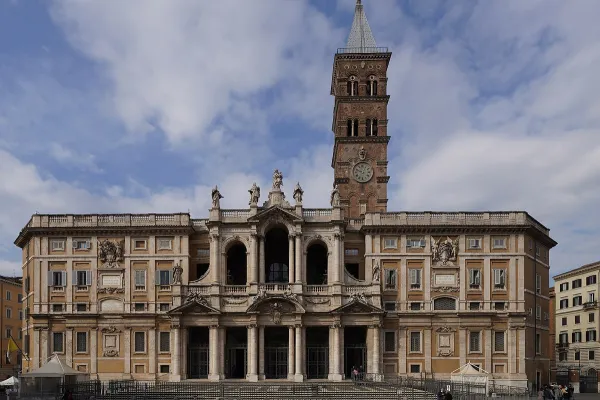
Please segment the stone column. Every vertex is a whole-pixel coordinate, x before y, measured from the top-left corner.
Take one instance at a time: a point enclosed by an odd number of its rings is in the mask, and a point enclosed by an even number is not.
[[[302,382],[304,377],[303,375],[302,362],[302,355],[304,351],[304,344],[302,341],[302,329],[303,331],[302,325],[296,325],[295,330],[296,353],[295,356],[295,382]]]
[[[181,333],[182,351],[181,360],[181,376],[184,380],[188,378],[188,351],[186,351],[188,347],[189,341],[189,328],[182,328]]]
[[[332,337],[330,350],[331,354],[331,366],[329,376],[329,380],[340,381],[344,378],[340,370],[340,331],[341,326],[339,322],[334,322],[330,329],[330,334]]]
[[[220,380],[224,379],[225,354],[225,345],[226,327],[220,327],[217,329],[218,353],[219,355],[217,371]]]
[[[156,364],[157,358],[156,339],[157,333],[155,328],[151,328],[148,332],[148,358],[149,356],[148,373],[151,374],[156,374]],[[175,353],[171,352],[172,358],[172,365],[173,363],[173,357]]]
[[[259,240],[259,275],[260,279],[259,283],[265,283],[265,237],[260,235]]]
[[[248,326],[248,373],[246,377],[248,381],[254,382],[258,381],[257,368],[257,350],[258,346],[257,339],[257,325],[252,324]]]
[[[73,354],[75,350],[73,344],[73,328],[69,326],[66,330],[65,347],[66,361],[67,365],[73,367]]]
[[[294,236],[295,235],[291,234],[288,237],[288,262],[289,266],[288,273],[288,280],[289,284],[294,282],[295,274],[295,268],[294,263],[295,259],[294,252]]]
[[[250,275],[250,282],[255,284],[258,280],[258,276],[257,271],[258,273],[257,258],[257,234],[251,234],[250,239],[250,270],[251,268]]]
[[[221,258],[220,246],[219,233],[212,233],[210,236],[210,267],[212,270],[212,284],[220,284],[220,256]]]
[[[180,329],[180,325],[172,325],[172,333],[174,336],[173,342],[172,365],[172,381],[179,381],[181,376],[181,370],[180,366],[181,352]]]
[[[372,366],[369,368],[373,374],[379,374],[380,368],[379,369],[380,363],[380,351],[381,353],[380,338],[381,333],[380,330],[380,325],[372,325],[373,345],[373,349]],[[377,377],[374,378],[377,379]]]
[[[334,246],[333,253],[334,251],[333,264],[333,274],[332,279],[334,283],[340,283],[340,273],[341,267],[340,258],[341,260],[340,253],[340,244],[341,236],[338,232],[334,236]]]
[[[303,264],[302,255],[303,254],[302,247],[302,236],[298,233],[295,238],[295,280],[298,284],[302,282],[302,268]]]
[[[219,360],[218,337],[218,326],[214,325],[209,327],[209,374],[208,379],[212,381],[219,381],[219,376],[218,368]]]
[[[258,346],[259,376],[259,380],[261,380],[265,379],[264,366],[265,366],[264,359],[265,354],[264,353],[264,331],[265,327],[261,325],[258,329],[259,335]]]
[[[92,374],[92,379],[96,378],[93,375],[97,373],[97,369],[98,335],[98,327],[93,327],[90,331],[90,374]]]
[[[127,376],[131,374],[131,327],[125,327],[124,334],[124,372]]]
[[[294,342],[295,336],[294,327],[289,325],[288,342],[288,379],[291,380],[295,379],[295,340]]]

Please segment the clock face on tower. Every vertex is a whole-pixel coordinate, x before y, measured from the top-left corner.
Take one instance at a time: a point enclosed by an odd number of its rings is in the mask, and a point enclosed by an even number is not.
[[[352,173],[354,179],[359,182],[362,183],[368,182],[372,177],[373,175],[373,169],[370,164],[364,162],[360,162],[354,166]]]

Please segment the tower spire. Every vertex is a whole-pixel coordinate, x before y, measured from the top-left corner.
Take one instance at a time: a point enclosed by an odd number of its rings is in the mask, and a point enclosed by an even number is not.
[[[348,37],[346,48],[353,53],[368,53],[373,52],[377,46],[366,16],[361,0],[357,0],[356,3],[354,17],[350,33]]]

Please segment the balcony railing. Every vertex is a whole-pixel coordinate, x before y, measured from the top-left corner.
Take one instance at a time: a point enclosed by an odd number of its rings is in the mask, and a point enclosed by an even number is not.
[[[263,290],[267,292],[268,293],[283,293],[289,291],[289,284],[287,283],[267,283],[265,284],[260,284],[259,286],[259,290]]]
[[[583,308],[586,309],[595,308],[597,305],[597,301],[588,301],[583,304]]]
[[[227,285],[223,287],[224,289],[224,294],[229,295],[243,295],[247,293],[247,286],[245,285]]]
[[[306,285],[305,288],[305,293],[310,294],[327,294],[328,292],[328,285]]]
[[[569,347],[569,343],[567,342],[558,342],[560,343],[556,343],[556,347],[558,350],[563,349],[567,349]]]
[[[337,50],[337,54],[343,54],[364,53],[387,53],[389,52],[388,47],[351,47],[349,48],[338,48]]]

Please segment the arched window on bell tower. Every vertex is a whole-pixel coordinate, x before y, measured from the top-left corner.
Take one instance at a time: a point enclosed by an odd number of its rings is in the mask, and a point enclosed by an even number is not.
[[[350,137],[354,136],[358,136],[358,119],[348,119],[347,122],[347,136]]]
[[[367,119],[366,122],[366,136],[377,136],[378,127],[378,123],[377,119]]]
[[[371,74],[367,83],[367,95],[370,96],[377,96],[378,90],[378,83],[375,76]]]
[[[357,96],[358,94],[358,82],[355,76],[350,76],[348,81],[347,84],[347,88],[348,96]]]

